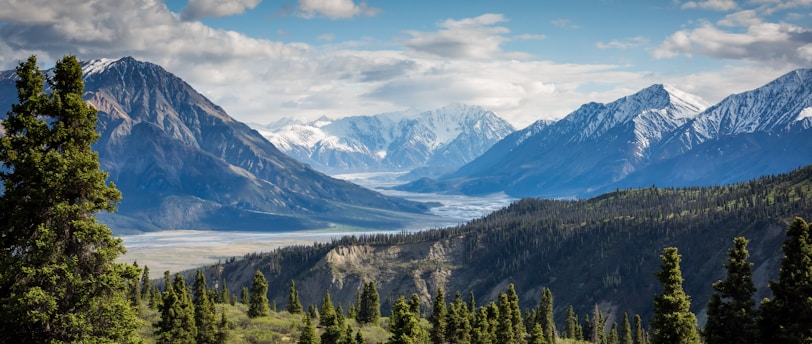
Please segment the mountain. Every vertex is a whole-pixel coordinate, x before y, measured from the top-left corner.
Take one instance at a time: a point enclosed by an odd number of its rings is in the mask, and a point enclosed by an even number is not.
[[[443,287],[447,295],[473,292],[480,306],[494,300],[511,283],[515,284],[523,310],[537,307],[542,288],[550,288],[554,294],[556,319],[563,321],[568,306],[573,305],[577,314],[591,314],[596,304],[611,322],[620,320],[624,311],[651,320],[654,295],[661,291],[653,273],[660,269],[660,255],[664,247],[677,247],[682,256],[681,269],[686,293],[691,296],[692,312],[702,315],[709,299],[714,281],[724,278],[724,265],[733,237],[744,236],[748,239],[757,300],[771,296],[767,281],[775,280],[783,253],[780,249],[787,226],[795,216],[812,218],[812,165],[789,173],[726,186],[682,188],[650,188],[616,191],[589,199],[571,200],[524,199],[484,217],[459,226],[410,234],[347,237],[327,243],[284,248],[205,268],[208,279],[225,279],[233,291],[249,285],[258,266],[270,283],[270,296],[281,308],[286,304],[289,280],[295,280],[303,304],[317,304],[328,290],[334,303],[345,305],[355,302],[356,292],[368,281],[374,281],[382,300],[394,300],[400,295],[418,294],[424,305],[429,304],[438,287]],[[186,278],[191,279],[195,271],[187,271]],[[390,307],[392,302],[382,302],[382,308]]]
[[[398,188],[413,191],[454,191],[469,194],[482,194],[503,191],[515,196],[572,197],[615,183],[649,163],[651,150],[669,133],[683,125],[707,107],[700,98],[665,85],[654,85],[634,94],[607,104],[588,103],[556,123],[538,122],[496,144],[486,153],[454,172],[444,176],[438,181],[422,179]]]
[[[95,146],[103,169],[110,173],[110,178],[125,196],[116,214],[101,214],[101,218],[117,232],[174,229],[287,230],[328,227],[337,225],[396,229],[428,209],[422,204],[385,196],[350,183],[329,177],[285,155],[258,133],[230,116],[182,80],[157,65],[127,57],[119,59],[102,59],[82,63],[87,101],[99,110],[98,130],[102,135]],[[17,99],[16,92],[8,92],[14,81],[14,77],[0,77],[0,105],[6,107]]]
[[[408,111],[367,116],[354,116],[334,120],[324,117],[309,123],[284,119],[271,124],[254,126],[277,147],[286,153],[324,172],[333,173],[384,171],[413,171],[412,176],[438,175],[452,171],[482,154],[495,143],[515,130],[510,124],[492,112],[476,106],[453,105],[426,112]]]

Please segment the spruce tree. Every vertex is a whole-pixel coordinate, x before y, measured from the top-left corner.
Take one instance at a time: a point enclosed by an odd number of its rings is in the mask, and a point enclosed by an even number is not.
[[[446,333],[445,337],[447,342],[451,344],[466,343],[470,343],[470,334],[471,330],[468,312],[466,303],[462,300],[461,293],[457,292],[453,301],[449,305],[446,320]]]
[[[247,287],[243,287],[241,290],[241,303],[247,305],[249,304],[250,295],[249,291]]]
[[[107,173],[101,171],[98,156],[91,146],[100,136],[96,133],[97,111],[82,100],[84,89],[80,64],[74,56],[67,56],[57,61],[52,77],[48,82],[51,92],[47,96],[44,90],[46,78],[37,66],[36,56],[32,56],[17,66],[18,103],[13,105],[2,125],[6,133],[0,140],[0,177],[4,190],[0,198],[0,287],[0,331],[5,339],[18,343],[117,341],[128,342],[137,340],[133,335],[138,323],[134,310],[126,299],[127,281],[137,277],[138,272],[130,266],[115,261],[125,248],[106,226],[97,222],[95,214],[102,211],[113,212],[122,196],[112,183],[106,183]]]
[[[760,315],[759,326],[763,343],[784,343],[791,344],[812,342],[812,237],[808,223],[800,217],[796,217],[786,231],[787,237],[782,246],[784,255],[782,259],[777,281],[771,281],[769,285],[774,297],[763,302],[760,308]]]
[[[268,298],[267,299],[268,284],[262,272],[257,270],[254,276],[249,297],[249,307],[247,313],[248,317],[254,318],[266,316],[270,314]]]
[[[165,290],[163,294],[163,299],[159,310],[161,317],[154,327],[156,327],[157,343],[161,344],[178,343],[191,343],[196,340],[197,330],[194,317],[194,307],[190,298],[183,278],[180,274],[176,274],[174,282],[170,281],[170,276],[169,271],[165,271]]]
[[[633,341],[633,336],[631,326],[628,315],[628,313],[624,313],[624,316],[622,326],[623,326],[621,335],[621,339],[620,343],[623,344],[634,344]]]
[[[554,307],[553,304],[553,296],[551,290],[548,288],[543,288],[542,295],[539,305],[538,310],[539,321],[541,324],[546,337],[545,339],[547,343],[553,344],[555,343],[556,333],[555,322],[553,316]]]
[[[511,283],[508,287],[507,294],[509,305],[510,316],[513,327],[514,337],[516,343],[521,344],[526,343],[526,329],[523,322],[521,310],[519,304],[519,299],[514,284]],[[546,331],[545,327],[545,335],[549,335]]]
[[[517,342],[513,324],[512,309],[506,293],[500,293],[499,298],[498,318],[495,336],[502,344],[516,344]]]
[[[546,339],[545,333],[543,331],[541,323],[537,322],[536,322],[531,332],[531,339],[530,343],[533,344],[547,344]]]
[[[338,344],[343,334],[343,327],[335,310],[329,291],[326,291],[325,295],[319,310],[319,326],[325,330],[321,335],[321,344]]]
[[[319,342],[318,338],[316,334],[315,329],[311,321],[310,316],[304,314],[303,319],[303,325],[301,333],[297,342],[299,344],[318,344]]]
[[[152,286],[149,274],[149,268],[145,264],[143,271],[140,282],[141,284],[140,288],[141,290],[141,299],[146,300],[150,299]]]
[[[617,324],[615,321],[612,325],[607,341],[607,344],[619,344],[619,337]]]
[[[643,331],[642,320],[641,318],[637,313],[634,317],[634,329],[633,344],[647,344],[645,339],[646,337],[644,329]]]
[[[445,343],[445,336],[447,324],[446,325],[447,310],[443,288],[439,287],[433,302],[432,309],[432,313],[430,316],[429,321],[432,326],[430,330],[430,339],[432,344],[440,344]]]
[[[415,293],[414,292],[410,298],[408,303],[411,311],[419,318],[422,316],[421,311],[421,302],[419,296]]]
[[[564,334],[562,336],[566,338],[573,339],[578,339],[576,333],[578,330],[578,318],[575,313],[572,305],[570,305],[567,310],[567,314],[565,330]]]
[[[295,283],[293,279],[290,282],[288,299],[288,303],[286,309],[289,313],[294,314],[299,314],[303,312],[302,306],[299,300],[298,292],[295,287]]]
[[[356,344],[365,344],[367,343],[365,338],[359,328],[356,332],[355,339]]]
[[[387,343],[390,344],[410,344],[417,343],[423,337],[422,330],[419,325],[419,320],[412,311],[403,296],[400,296],[395,303],[390,318],[390,329],[391,335]]]
[[[229,336],[230,324],[225,311],[225,308],[221,308],[221,317],[220,321],[218,325],[217,344],[225,344]]]
[[[488,317],[488,312],[486,307],[479,307],[475,313],[474,322],[472,325],[471,344],[485,344],[494,343],[494,339],[492,335],[493,331]]]
[[[661,270],[655,274],[662,287],[662,293],[656,296],[654,300],[654,317],[652,323],[652,344],[658,344],[696,344],[700,343],[697,328],[697,321],[695,316],[690,310],[690,302],[682,287],[683,281],[680,268],[680,255],[675,247],[664,248],[661,258],[662,262],[660,266]]]
[[[197,328],[197,343],[202,344],[209,343],[213,344],[217,342],[218,328],[216,318],[216,312],[210,296],[209,298],[205,277],[199,269],[196,274],[195,281],[193,285],[193,296],[195,324]]]
[[[757,339],[755,302],[753,298],[756,288],[752,279],[752,263],[748,262],[749,256],[747,249],[748,241],[743,237],[736,237],[734,241],[734,246],[729,252],[729,257],[725,266],[727,273],[727,279],[718,281],[713,284],[713,292],[708,304],[707,321],[704,330],[705,342],[709,344],[736,343],[742,344],[755,343]]]
[[[377,324],[380,317],[380,303],[379,296],[374,281],[369,281],[365,286],[361,295],[361,301],[360,308],[358,311],[358,321],[362,324]]]

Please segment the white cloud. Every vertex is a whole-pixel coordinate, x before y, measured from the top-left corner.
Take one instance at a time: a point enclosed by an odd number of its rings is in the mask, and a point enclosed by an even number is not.
[[[579,29],[582,27],[579,25],[577,25],[573,23],[570,19],[565,19],[561,18],[563,19],[556,19],[551,21],[551,23],[555,26],[563,28],[574,29]]]
[[[720,26],[744,25],[744,32],[737,27],[730,31],[724,30],[710,23],[704,22],[694,29],[676,31],[650,53],[654,58],[669,58],[681,55],[689,56],[701,55],[719,59],[766,63],[779,66],[788,65],[800,66],[807,63],[801,47],[812,43],[812,29],[784,23],[775,23],[763,22],[747,13],[739,12],[720,21]]]
[[[405,31],[410,37],[398,42],[414,53],[420,56],[428,56],[452,59],[488,59],[500,57],[508,57],[523,58],[527,55],[514,53],[507,53],[502,50],[501,45],[512,39],[507,36],[511,31],[505,27],[493,25],[507,21],[502,14],[486,14],[476,17],[459,20],[447,19],[438,25],[443,28],[438,31]],[[537,39],[542,37],[522,35],[518,39],[532,38]]]
[[[745,10],[726,15],[724,18],[718,21],[718,25],[722,26],[731,27],[743,27],[761,24],[763,21],[758,15],[755,10]]]
[[[681,7],[684,9],[703,9],[719,11],[727,11],[732,10],[737,8],[738,6],[734,0],[707,0],[703,1],[689,1],[684,3]]]
[[[298,0],[299,6],[300,16],[307,18],[312,18],[318,16],[324,16],[333,19],[346,19],[361,15],[366,16],[375,16],[380,12],[379,9],[368,7],[364,2],[357,4],[352,0]]]
[[[596,47],[600,49],[627,49],[637,47],[646,43],[647,39],[641,36],[637,36],[621,40],[615,40],[608,42],[600,42],[596,43]]]
[[[259,4],[261,0],[230,0],[226,1],[222,0],[189,0],[186,7],[181,12],[181,18],[184,20],[197,20],[208,17],[220,17],[229,16],[242,13],[247,9],[253,9]]]

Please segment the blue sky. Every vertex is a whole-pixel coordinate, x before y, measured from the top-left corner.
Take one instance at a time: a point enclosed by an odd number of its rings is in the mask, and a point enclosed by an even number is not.
[[[265,123],[284,117],[311,119],[324,115],[335,117],[397,111],[411,108],[427,110],[453,103],[480,105],[498,113],[520,128],[538,119],[559,119],[589,101],[609,102],[655,83],[666,83],[715,103],[727,95],[755,88],[791,70],[812,67],[812,0],[719,0],[615,1],[611,0],[525,1],[471,0],[467,1],[239,0],[25,0],[0,0],[0,68],[9,70],[32,53],[38,55],[46,68],[58,57],[71,53],[82,59],[133,57],[158,64],[178,75],[239,120]]]

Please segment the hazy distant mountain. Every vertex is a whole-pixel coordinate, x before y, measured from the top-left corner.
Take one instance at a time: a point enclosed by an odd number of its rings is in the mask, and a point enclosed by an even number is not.
[[[651,148],[670,132],[681,126],[707,106],[701,99],[668,86],[655,85],[608,104],[588,103],[556,123],[538,122],[508,137],[481,156],[453,173],[446,175],[438,182],[423,179],[405,186],[404,189],[420,191],[439,190],[474,194],[504,191],[512,195],[530,196],[568,197],[611,184],[623,178],[649,162]]]
[[[154,64],[128,59],[103,59],[83,63],[86,99],[99,110],[98,129],[102,135],[95,147],[99,152],[102,168],[110,173],[110,178],[123,193],[124,198],[116,215],[103,215],[103,219],[119,232],[127,230],[191,229],[272,230],[289,230],[324,227],[339,224],[380,228],[396,228],[409,218],[427,210],[422,204],[385,196],[344,181],[333,179],[285,155],[254,130],[230,117],[224,110],[211,102],[182,80]],[[13,78],[0,77],[2,107],[16,101],[16,92],[9,94],[7,84],[13,85]]]
[[[355,116],[332,120],[324,117],[308,123],[286,119],[267,125],[254,125],[257,129],[281,150],[303,162],[328,173],[337,173],[379,171],[407,171],[417,169],[416,175],[438,175],[452,171],[477,157],[514,130],[510,124],[492,112],[476,106],[453,105],[436,110],[424,112],[409,111],[368,116]]]

